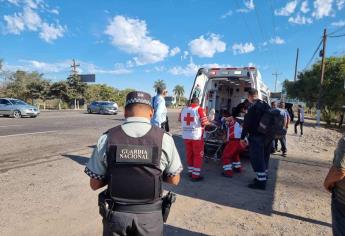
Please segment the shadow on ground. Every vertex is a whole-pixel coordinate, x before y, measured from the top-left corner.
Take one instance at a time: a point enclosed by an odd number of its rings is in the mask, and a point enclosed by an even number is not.
[[[270,162],[269,177],[268,183],[266,191],[249,189],[247,185],[253,180],[255,176],[248,159],[241,160],[244,167],[244,172],[240,174],[236,175],[232,178],[225,178],[221,176],[221,164],[216,162],[211,161],[203,165],[203,174],[206,179],[202,182],[192,182],[190,181],[185,168],[182,174],[182,178],[179,186],[173,187],[166,185],[165,189],[172,191],[178,194],[226,206],[270,216],[274,214],[319,225],[330,226],[330,224],[325,222],[299,216],[283,212],[275,211],[273,208],[278,168],[280,160],[276,158],[271,158]],[[178,149],[185,167],[186,160],[185,160],[183,140],[180,136],[175,135],[174,137],[175,143]]]
[[[81,165],[86,165],[89,160],[89,157],[87,157],[76,155],[66,154],[61,155],[64,157],[66,157],[72,160]]]
[[[181,236],[179,235],[188,236],[207,236],[207,234],[200,233],[191,231],[184,229],[183,229],[169,225],[164,225],[164,235],[173,236]]]

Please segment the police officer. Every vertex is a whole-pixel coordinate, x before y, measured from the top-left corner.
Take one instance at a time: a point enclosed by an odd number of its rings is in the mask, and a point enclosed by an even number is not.
[[[244,118],[243,128],[241,136],[241,141],[242,145],[246,145],[245,139],[249,134],[249,152],[251,164],[256,174],[256,177],[252,183],[248,185],[249,188],[256,189],[265,190],[266,186],[269,160],[273,140],[267,140],[265,136],[258,131],[260,121],[265,112],[270,110],[270,106],[265,102],[261,101],[258,97],[258,91],[252,87],[248,92],[248,102],[250,103],[248,111]]]
[[[162,181],[175,185],[179,183],[182,164],[173,139],[161,129],[150,124],[150,120],[153,114],[153,110],[151,106],[151,96],[144,92],[135,91],[128,94],[126,98],[125,113],[126,120],[122,125],[112,128],[99,138],[97,145],[85,169],[85,173],[90,177],[90,186],[94,191],[107,185],[107,189],[99,195],[99,200],[100,212],[103,217],[103,236],[113,235],[150,235],[154,236],[163,234],[162,199]]]

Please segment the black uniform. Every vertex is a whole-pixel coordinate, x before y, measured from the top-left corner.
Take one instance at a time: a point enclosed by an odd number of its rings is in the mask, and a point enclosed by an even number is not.
[[[144,136],[140,138],[133,138],[129,136],[118,126],[108,131],[108,137],[107,160],[108,165],[107,174],[108,188],[105,196],[113,201],[113,206],[109,207],[113,210],[103,219],[104,231],[103,235],[163,235],[162,201],[162,172],[160,169],[160,161],[162,149],[162,140],[164,132],[159,128],[152,126],[151,130]]]
[[[106,134],[101,136],[96,148],[85,169],[85,173],[94,179],[107,183],[107,190],[103,191],[99,196],[99,201],[100,213],[103,217],[103,236],[115,235],[128,236],[159,236],[163,234],[163,221],[166,221],[170,207],[176,196],[169,192],[166,196],[162,197],[162,182],[163,177],[169,177],[179,175],[183,168],[174,142],[171,136],[165,134],[163,130],[150,124],[150,120],[143,117],[127,117],[125,123],[109,130]],[[126,106],[139,103],[151,106],[151,96],[143,92],[130,92],[126,98]]]
[[[249,108],[247,113],[244,118],[243,130],[242,131],[241,139],[244,139],[249,133],[249,152],[251,164],[256,174],[256,178],[254,183],[259,183],[262,188],[266,187],[268,169],[270,153],[272,144],[272,140],[268,140],[266,136],[258,131],[260,121],[265,112],[269,111],[270,107],[267,103],[260,100],[256,100]]]

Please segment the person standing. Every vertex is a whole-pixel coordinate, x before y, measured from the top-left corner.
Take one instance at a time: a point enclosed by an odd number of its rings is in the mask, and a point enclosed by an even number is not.
[[[259,124],[262,117],[265,113],[270,110],[270,106],[265,102],[258,99],[258,91],[252,87],[248,92],[248,102],[250,103],[247,114],[244,117],[243,129],[241,136],[241,142],[244,147],[247,143],[245,139],[249,134],[249,152],[251,164],[256,174],[256,177],[253,182],[248,185],[249,188],[256,189],[265,190],[266,188],[268,168],[270,153],[271,152],[273,139],[267,140],[266,136],[258,131]]]
[[[162,181],[176,186],[180,180],[180,173],[183,169],[180,158],[173,139],[161,129],[150,124],[153,113],[151,105],[151,96],[145,92],[135,91],[128,94],[126,98],[125,113],[126,120],[122,125],[114,127],[101,136],[84,171],[90,178],[90,186],[93,191],[106,186],[106,190],[100,193],[99,198],[100,213],[103,217],[103,236],[152,236],[163,236],[163,218],[162,211],[165,205],[162,199]]]
[[[324,186],[326,190],[332,193],[331,211],[332,213],[332,227],[334,236],[341,236],[345,235],[345,135],[339,141],[336,149],[334,155],[333,163],[326,177],[324,182]]]
[[[303,132],[304,118],[305,115],[303,106],[302,105],[298,105],[298,118],[296,122],[294,127],[295,129],[295,133],[297,136],[297,126],[300,126],[300,135],[303,136]]]
[[[181,112],[180,119],[182,126],[182,136],[184,140],[188,170],[189,175],[192,181],[199,181],[204,179],[201,175],[201,171],[203,160],[204,151],[203,128],[208,124],[208,120],[202,107],[199,106],[199,100],[197,97],[193,97],[187,107],[183,108]]]
[[[278,141],[280,141],[282,154],[284,156],[286,156],[287,150],[286,136],[288,128],[290,121],[290,116],[288,112],[285,108],[285,103],[280,101],[278,110],[279,110],[282,116],[284,116],[284,128],[282,136],[278,137],[280,138],[275,139],[275,149],[277,152],[278,146]]]
[[[159,87],[155,90],[157,91],[157,95],[152,99],[152,105],[154,112],[153,117],[151,120],[151,124],[163,129],[164,130],[167,132],[169,132],[169,128],[167,114],[167,110],[165,100],[164,98],[167,94],[167,90],[163,88]]]

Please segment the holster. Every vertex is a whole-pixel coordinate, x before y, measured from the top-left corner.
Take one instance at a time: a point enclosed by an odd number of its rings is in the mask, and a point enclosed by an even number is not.
[[[172,205],[176,200],[176,194],[169,191],[167,195],[162,198],[163,202],[162,204],[162,208],[163,222],[165,223],[167,221],[170,211],[170,209]]]
[[[107,190],[105,190],[100,193],[99,192],[98,198],[99,212],[102,217],[107,220],[110,218],[111,214],[111,210],[113,207],[114,202],[109,196],[107,192]]]

